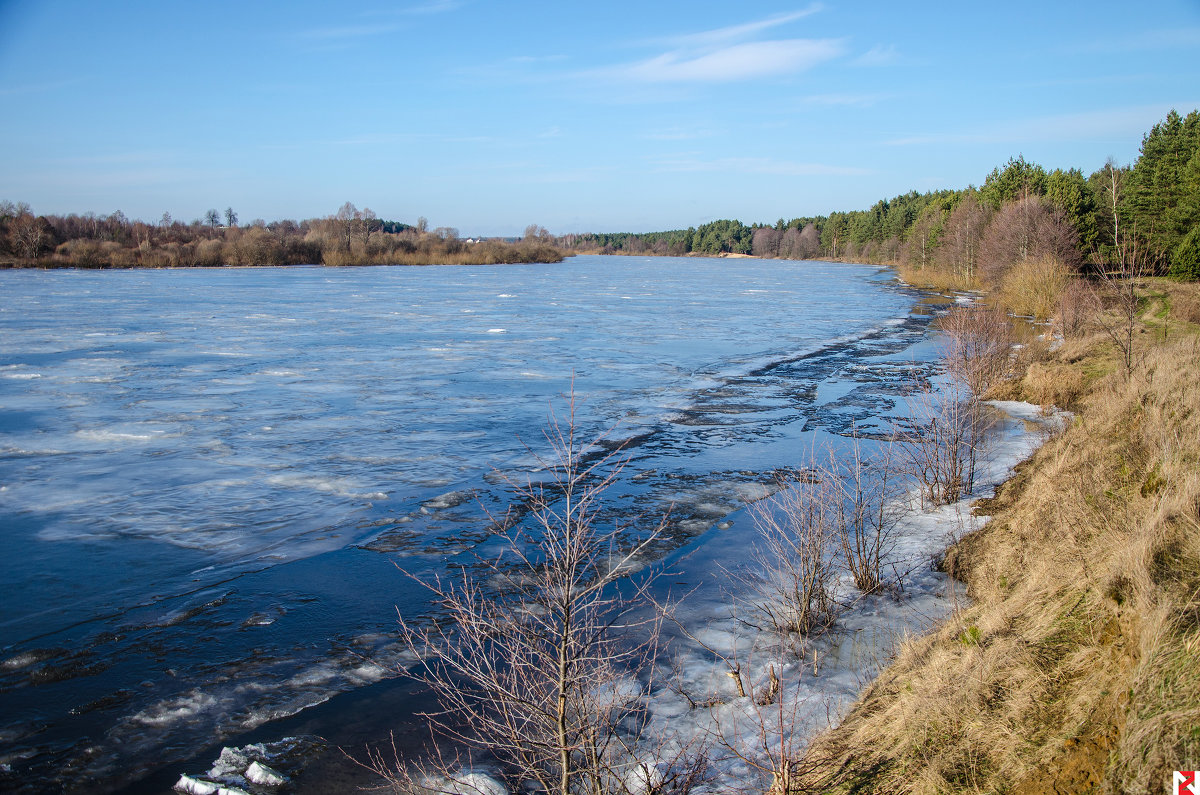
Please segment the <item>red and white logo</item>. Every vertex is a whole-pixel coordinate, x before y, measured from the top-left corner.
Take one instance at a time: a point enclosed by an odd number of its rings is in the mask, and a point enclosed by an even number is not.
[[[1173,774],[1173,786],[1171,791],[1172,795],[1200,795],[1200,787],[1197,782],[1198,771],[1175,771]]]

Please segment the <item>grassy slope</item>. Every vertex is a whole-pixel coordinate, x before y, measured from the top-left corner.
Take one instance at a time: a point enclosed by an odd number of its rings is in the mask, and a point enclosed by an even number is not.
[[[1200,327],[1200,294],[1195,286],[1163,285],[1147,299],[1137,351],[1141,360],[1130,379],[1118,370],[1114,350],[1103,334],[1074,340],[1031,366],[1004,396],[1070,405],[1078,414],[1071,426],[1044,445],[996,495],[976,508],[994,517],[988,525],[947,552],[946,566],[967,583],[973,600],[932,633],[905,643],[891,666],[870,686],[843,723],[811,744],[807,768],[821,771],[811,782],[815,790],[850,792],[1164,792],[1175,769],[1200,769]]]

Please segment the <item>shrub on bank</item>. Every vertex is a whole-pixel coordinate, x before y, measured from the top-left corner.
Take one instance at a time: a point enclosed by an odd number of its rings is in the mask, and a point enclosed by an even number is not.
[[[1016,263],[1006,270],[1000,283],[999,296],[1001,304],[1013,314],[1045,321],[1054,316],[1060,305],[1060,299],[1071,279],[1071,271],[1063,262],[1053,255],[1043,255],[1036,258]]]

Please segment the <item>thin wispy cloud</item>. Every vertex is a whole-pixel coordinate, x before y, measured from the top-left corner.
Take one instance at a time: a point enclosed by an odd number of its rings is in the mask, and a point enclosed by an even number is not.
[[[356,19],[364,21],[338,25],[318,26],[300,31],[295,35],[300,39],[315,42],[336,42],[388,34],[407,27],[406,18],[439,14],[455,11],[464,4],[459,0],[430,0],[432,1],[382,12],[373,12],[356,15]]]
[[[88,167],[106,165],[129,165],[146,164],[147,166],[179,160],[187,160],[186,153],[180,151],[139,149],[135,150],[99,153],[88,155],[80,155],[57,158],[54,162],[58,164]]]
[[[894,45],[877,45],[851,61],[852,65],[870,67],[892,65],[900,60],[899,52]]]
[[[805,9],[789,13],[773,15],[764,19],[700,32],[657,39],[651,43],[666,44],[670,46],[684,48],[707,47],[719,46],[751,37],[760,32],[808,17],[822,10],[822,5],[814,3]]]
[[[550,55],[523,55],[515,56],[505,59],[505,63],[516,64],[540,64],[558,62],[566,60],[566,56],[561,54],[552,54]]]
[[[577,184],[593,182],[606,177],[612,174],[612,169],[605,166],[592,166],[573,169],[540,171],[536,169],[520,176],[519,181],[534,184]]]
[[[842,41],[829,39],[791,39],[743,43],[700,54],[692,54],[681,51],[668,52],[649,59],[595,72],[598,76],[648,83],[679,82],[730,82],[793,73],[806,70],[844,54],[845,46]]]
[[[259,144],[258,149],[284,151],[343,147],[348,148],[375,148],[405,146],[417,143],[429,142],[480,145],[502,143],[501,139],[483,135],[455,135],[450,133],[428,132],[372,132],[337,138],[316,138],[287,141],[274,140],[264,141]]]
[[[701,139],[711,137],[716,134],[711,130],[700,128],[672,127],[645,132],[641,137],[646,140],[663,141],[680,141]]]
[[[653,161],[652,166],[659,172],[724,172],[744,174],[748,173],[781,176],[808,176],[817,175],[840,176],[859,176],[874,173],[868,169],[819,163],[789,161],[766,158],[727,158],[707,159],[688,157]]]
[[[401,9],[402,13],[417,15],[436,14],[451,12],[461,8],[464,4],[459,0],[432,0],[428,2]]]
[[[664,83],[722,83],[797,73],[846,54],[846,45],[843,39],[794,38],[755,40],[757,34],[794,22],[818,12],[821,6],[813,5],[803,10],[730,26],[658,40],[658,44],[666,44],[672,48],[649,58],[590,71],[588,75],[604,79],[647,84]]]
[[[1102,53],[1131,52],[1200,47],[1200,27],[1182,27],[1178,28],[1154,30],[1094,41],[1072,47],[1070,51],[1084,53]]]
[[[1011,121],[999,121],[977,128],[909,136],[885,141],[886,145],[903,146],[950,144],[1007,143],[1017,145],[1029,142],[1050,141],[1105,140],[1126,140],[1139,137],[1144,132],[1147,119],[1161,118],[1173,107],[1196,107],[1197,101],[1191,100],[1172,105],[1167,103],[1110,109],[1088,112],[1047,116]]]
[[[366,24],[333,26],[307,29],[296,34],[299,39],[317,42],[332,42],[381,35],[399,30],[402,26],[398,24],[393,23],[389,24]]]
[[[74,85],[82,84],[84,82],[80,77],[70,79],[36,83],[29,83],[20,85],[0,86],[0,96],[14,96],[19,95],[49,93]]]
[[[862,94],[846,93],[830,93],[805,96],[800,101],[807,105],[834,106],[870,107],[883,100],[889,99],[894,95],[882,93],[866,93]]]

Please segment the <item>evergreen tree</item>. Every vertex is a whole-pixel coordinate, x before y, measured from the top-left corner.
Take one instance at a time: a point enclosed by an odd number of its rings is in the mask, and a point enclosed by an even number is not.
[[[1173,109],[1163,122],[1157,123],[1143,139],[1140,155],[1129,176],[1125,211],[1134,232],[1144,241],[1151,260],[1160,267],[1168,265],[1176,250],[1200,218],[1197,207],[1200,202],[1200,162],[1194,168],[1191,163],[1200,153],[1200,112],[1193,111],[1184,119]]]
[[[1003,169],[995,168],[988,176],[979,192],[981,200],[996,210],[1008,203],[1034,196],[1043,196],[1046,191],[1046,173],[1042,166],[1026,161],[1022,154],[1010,159]]]

